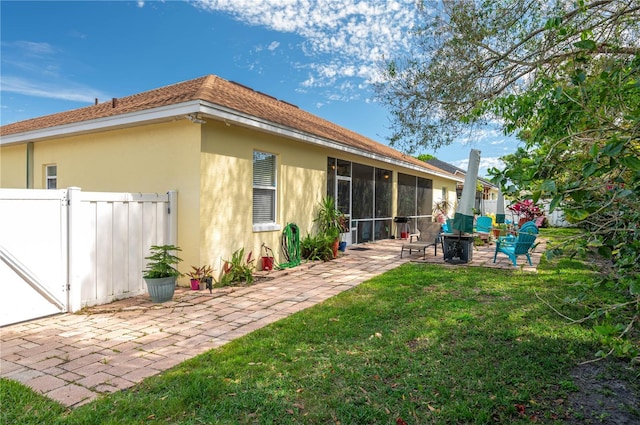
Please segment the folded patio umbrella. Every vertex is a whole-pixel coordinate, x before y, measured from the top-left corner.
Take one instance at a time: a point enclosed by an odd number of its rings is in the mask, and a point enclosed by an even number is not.
[[[457,230],[461,233],[473,233],[473,222],[474,218],[473,209],[475,202],[476,183],[477,179],[480,160],[480,150],[471,149],[470,153],[468,166],[461,198],[460,202],[454,216],[453,225],[453,229]]]
[[[496,223],[500,224],[505,222],[504,196],[502,192],[499,188],[498,194],[496,212]]]

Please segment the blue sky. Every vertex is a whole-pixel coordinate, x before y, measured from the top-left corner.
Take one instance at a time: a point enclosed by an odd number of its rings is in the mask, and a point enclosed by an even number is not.
[[[390,134],[388,111],[375,101],[371,83],[376,81],[382,60],[409,49],[410,38],[405,34],[418,20],[413,0],[362,1],[354,0],[250,0],[152,1],[41,1],[4,1],[0,2],[1,33],[0,120],[4,124],[90,105],[96,97],[101,101],[114,97],[121,97],[209,74],[235,81],[294,104],[310,112],[383,143]],[[514,151],[518,142],[493,129],[487,129],[436,152],[423,150],[464,169],[471,148],[482,150],[481,176],[488,166],[496,166],[498,157]]]

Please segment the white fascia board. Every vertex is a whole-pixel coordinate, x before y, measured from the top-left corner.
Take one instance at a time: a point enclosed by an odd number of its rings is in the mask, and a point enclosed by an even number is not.
[[[160,121],[165,121],[173,119],[182,119],[189,114],[198,113],[235,124],[252,128],[315,145],[333,149],[421,172],[455,181],[464,181],[464,179],[456,179],[454,175],[444,174],[406,162],[342,144],[335,141],[297,130],[230,109],[210,102],[199,100],[193,100],[187,102],[150,109],[74,123],[8,135],[0,138],[0,145],[5,145],[43,140],[43,139],[76,135],[112,128],[127,127],[145,122]]]
[[[459,178],[450,174],[445,174],[409,163],[391,158],[361,149],[356,148],[308,133],[268,121],[208,102],[202,102],[201,106],[200,113],[239,125],[258,129],[262,131],[267,132],[322,147],[329,148],[349,153],[390,164],[406,168],[451,180],[464,182],[464,178]]]
[[[145,110],[122,114],[74,123],[24,132],[3,136],[0,141],[1,145],[35,141],[49,138],[69,136],[80,134],[116,127],[125,127],[144,122],[163,120],[167,120],[198,111],[200,102],[196,100],[188,102]]]

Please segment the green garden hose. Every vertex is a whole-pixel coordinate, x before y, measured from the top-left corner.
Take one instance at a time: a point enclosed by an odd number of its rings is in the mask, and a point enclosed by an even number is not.
[[[293,267],[300,265],[301,257],[300,242],[299,229],[297,225],[289,222],[285,227],[283,231],[281,246],[282,246],[282,251],[287,261],[286,263],[281,263],[277,266],[282,269],[284,268]]]

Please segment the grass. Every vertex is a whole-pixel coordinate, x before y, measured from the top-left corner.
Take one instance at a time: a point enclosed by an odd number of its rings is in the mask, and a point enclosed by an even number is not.
[[[571,413],[565,402],[567,394],[576,389],[569,372],[580,361],[590,358],[601,343],[589,324],[570,325],[536,297],[547,299],[568,316],[579,317],[587,311],[576,305],[565,305],[560,300],[575,296],[581,289],[572,283],[593,280],[592,270],[579,262],[563,260],[555,264],[543,263],[538,274],[467,267],[454,268],[420,264],[406,264],[325,302],[188,361],[126,391],[110,394],[71,412],[17,383],[1,380],[2,424],[141,424],[150,423],[191,424],[326,424],[530,423],[554,423]],[[591,301],[616,298],[616,293],[602,288]]]

